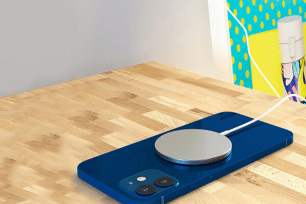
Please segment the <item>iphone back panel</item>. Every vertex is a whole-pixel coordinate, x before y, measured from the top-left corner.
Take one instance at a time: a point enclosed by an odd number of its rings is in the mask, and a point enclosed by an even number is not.
[[[169,202],[219,178],[291,144],[293,141],[293,133],[285,129],[260,121],[258,121],[246,127],[226,135],[232,141],[232,153],[225,159],[211,164],[194,166],[180,165],[162,160],[155,152],[155,141],[162,135],[171,131],[183,129],[203,129],[220,132],[236,127],[253,119],[249,117],[233,112],[222,112],[188,124],[132,144],[82,162],[77,167],[78,177],[121,203],[140,204],[161,204]]]

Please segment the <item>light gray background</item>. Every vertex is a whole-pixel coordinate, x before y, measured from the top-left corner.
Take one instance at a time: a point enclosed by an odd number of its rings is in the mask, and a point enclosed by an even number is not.
[[[75,79],[150,61],[156,61],[212,77],[214,76],[208,6],[207,0],[157,0],[151,1],[135,0],[7,0],[0,0],[0,97],[18,93]]]

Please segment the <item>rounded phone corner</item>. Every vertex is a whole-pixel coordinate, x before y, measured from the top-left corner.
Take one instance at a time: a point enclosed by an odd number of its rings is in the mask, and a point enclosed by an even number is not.
[[[292,144],[294,140],[294,135],[291,131],[287,130],[292,134],[290,138],[286,140],[286,146],[288,146]]]
[[[86,166],[88,166],[87,163],[88,163],[90,159],[88,160],[86,160],[82,162],[77,165],[77,174],[79,177],[80,172],[83,173],[85,172]]]

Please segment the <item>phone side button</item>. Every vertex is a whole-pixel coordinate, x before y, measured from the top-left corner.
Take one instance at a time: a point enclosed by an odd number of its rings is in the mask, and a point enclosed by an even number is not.
[[[161,196],[161,204],[164,204],[164,196]]]

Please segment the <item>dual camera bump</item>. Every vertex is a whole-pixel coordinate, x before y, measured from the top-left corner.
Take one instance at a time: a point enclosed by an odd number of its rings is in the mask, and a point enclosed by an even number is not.
[[[173,179],[169,177],[165,176],[164,177],[156,178],[154,182],[155,186],[153,185],[149,184],[142,185],[136,188],[135,192],[139,195],[146,196],[154,194],[156,191],[156,186],[162,188],[164,188],[172,186],[174,183]]]

